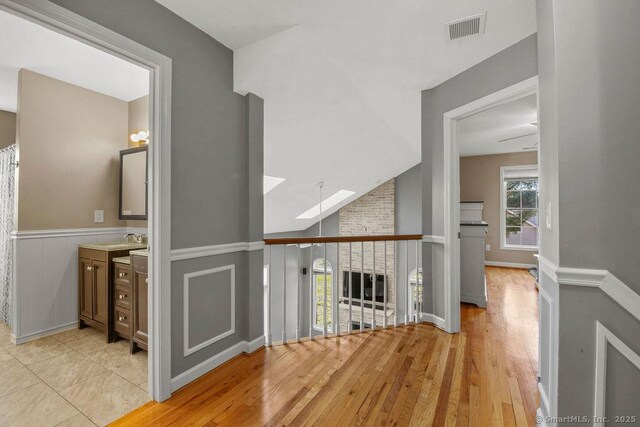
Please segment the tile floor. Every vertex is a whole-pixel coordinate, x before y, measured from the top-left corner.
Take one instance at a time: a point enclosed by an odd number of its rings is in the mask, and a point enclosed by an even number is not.
[[[143,351],[130,355],[127,340],[109,344],[105,343],[103,334],[91,328],[75,329],[17,346],[10,342],[10,329],[0,321],[0,426],[6,427],[19,426],[103,426],[149,401],[147,390],[147,353]]]

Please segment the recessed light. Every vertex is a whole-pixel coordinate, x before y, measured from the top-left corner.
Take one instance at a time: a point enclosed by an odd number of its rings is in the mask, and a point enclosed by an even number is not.
[[[263,195],[265,195],[272,190],[277,186],[286,180],[284,179],[286,178],[282,178],[264,175],[263,182]]]
[[[316,217],[320,215],[320,206],[322,205],[322,211],[324,212],[348,198],[356,193],[348,190],[340,190],[331,196],[322,201],[321,205],[319,203],[307,211],[295,218],[298,219],[311,219]]]

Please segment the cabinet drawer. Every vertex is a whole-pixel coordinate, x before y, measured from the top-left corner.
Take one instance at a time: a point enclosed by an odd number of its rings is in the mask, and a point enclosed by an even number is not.
[[[130,266],[125,264],[114,263],[114,280],[116,284],[128,285],[130,282]]]
[[[129,286],[123,286],[117,284],[115,287],[114,297],[115,305],[120,307],[124,309],[130,309],[131,301],[131,294]]]
[[[79,248],[78,251],[80,258],[85,258],[99,261],[106,262],[107,260],[107,252],[93,249]]]
[[[114,314],[114,327],[115,331],[129,339],[130,335],[130,310],[119,307],[115,307]]]

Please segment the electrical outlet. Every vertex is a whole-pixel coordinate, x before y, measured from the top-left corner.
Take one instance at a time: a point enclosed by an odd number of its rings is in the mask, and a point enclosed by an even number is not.
[[[104,221],[104,210],[94,210],[94,222],[97,223],[103,223]]]
[[[491,246],[490,244],[486,244],[485,247],[485,251],[491,251]]]

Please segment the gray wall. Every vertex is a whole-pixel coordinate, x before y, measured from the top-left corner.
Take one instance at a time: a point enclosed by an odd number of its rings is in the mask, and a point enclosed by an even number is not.
[[[395,230],[396,234],[418,234],[422,232],[422,185],[421,164],[417,164],[395,178],[395,217],[396,221]]]
[[[637,165],[640,154],[638,139],[640,132],[640,39],[640,3],[635,0],[618,0],[607,2],[592,0],[538,0],[540,44],[541,151],[549,143],[548,158],[557,157],[558,194],[563,195],[554,206],[557,213],[553,228],[541,237],[558,243],[558,250],[541,254],[562,267],[608,270],[636,292],[640,292],[640,186],[640,170]],[[595,322],[599,321],[634,351],[640,354],[640,322],[598,289],[561,285],[559,292],[558,415],[592,414],[595,379]],[[638,400],[640,373],[609,346],[608,353],[606,414],[640,416]]]
[[[172,84],[171,221],[172,249],[195,247],[260,239],[262,234],[262,101],[252,95],[245,97],[233,92],[233,52],[192,25],[152,0],[53,0],[57,4],[173,59]],[[260,308],[253,301],[262,284],[261,252],[239,253],[172,262],[172,368],[172,376],[179,374],[238,342],[256,337],[256,330],[261,330],[260,313],[249,313]],[[237,333],[186,357],[182,356],[183,338],[183,318],[182,299],[184,274],[230,264],[236,265],[236,321]],[[229,304],[228,300],[212,299],[211,311]],[[214,285],[218,279],[210,276],[211,293],[215,293]],[[198,313],[191,313],[193,326],[198,324]],[[212,332],[204,331],[193,336],[210,336]],[[194,327],[209,328],[206,323]]]
[[[423,205],[423,234],[444,235],[444,175],[443,114],[456,108],[537,75],[537,38],[534,34],[437,86],[422,92],[422,147]],[[441,318],[444,314],[443,270],[444,264],[442,245],[433,245],[425,244],[423,251],[423,266],[431,265],[433,273],[433,288],[425,283],[425,294],[432,294],[433,306],[433,313]]]

